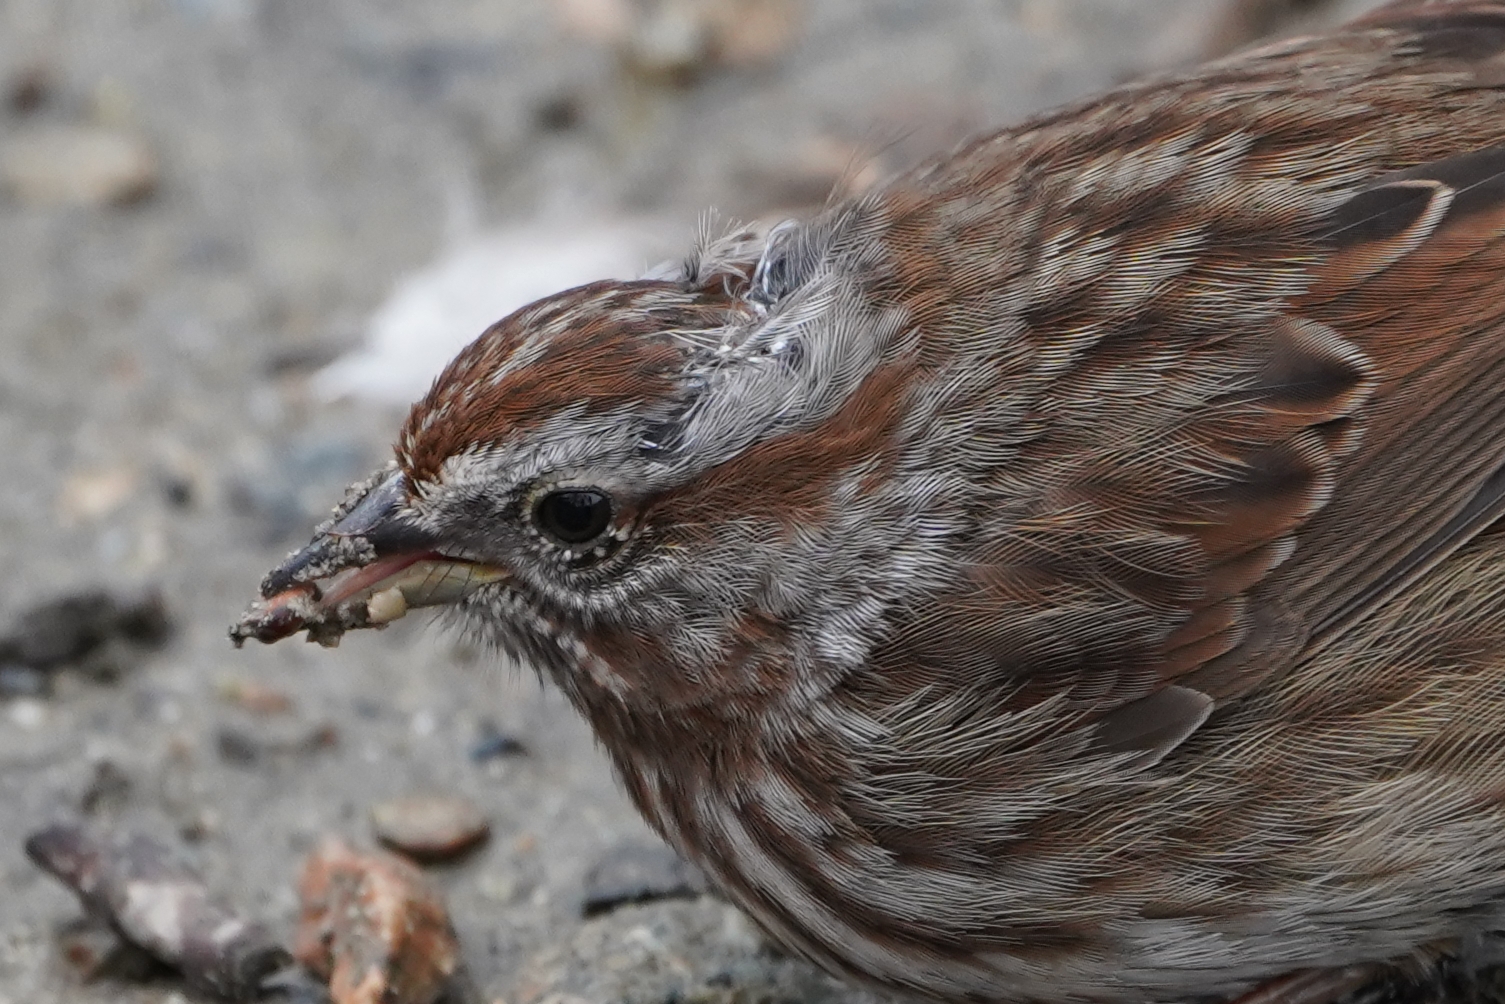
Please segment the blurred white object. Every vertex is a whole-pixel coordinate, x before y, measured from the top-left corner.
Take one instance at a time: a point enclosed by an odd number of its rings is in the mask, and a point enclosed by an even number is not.
[[[598,279],[634,279],[665,258],[674,245],[672,228],[658,221],[617,220],[604,222],[537,222],[476,235],[457,244],[428,266],[402,279],[368,323],[364,346],[336,360],[314,376],[314,389],[326,400],[350,396],[384,404],[407,404],[422,396],[447,362],[462,348],[498,320],[538,298]]]

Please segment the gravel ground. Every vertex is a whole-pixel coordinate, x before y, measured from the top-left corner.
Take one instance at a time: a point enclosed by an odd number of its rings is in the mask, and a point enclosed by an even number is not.
[[[383,460],[401,411],[356,400],[328,403],[310,390],[311,372],[360,340],[364,324],[399,280],[475,230],[544,219],[649,218],[687,245],[703,207],[753,217],[799,210],[839,184],[859,184],[867,155],[888,171],[967,132],[1192,56],[1215,31],[1215,0],[726,0],[757,9],[715,48],[691,40],[628,0],[0,0],[0,435],[5,463],[0,485],[0,627],[36,601],[93,587],[160,589],[177,631],[160,651],[114,654],[123,672],[56,671],[48,694],[0,696],[0,1004],[181,1000],[176,981],[85,983],[58,950],[57,928],[79,912],[72,897],[22,856],[25,834],[59,817],[155,834],[179,850],[248,912],[288,932],[297,913],[293,882],[303,856],[323,833],[370,842],[369,805],[396,795],[440,791],[470,798],[492,822],[482,849],[431,873],[447,896],[481,1001],[855,1001],[869,999],[766,947],[741,915],[710,897],[670,899],[583,916],[591,869],[654,844],[571,709],[523,668],[498,666],[418,616],[330,651],[297,644],[233,651],[224,634],[267,568],[304,537],[346,484]],[[493,734],[516,738],[526,752],[477,760],[476,744]],[[253,684],[289,698],[290,711],[258,711]],[[23,691],[40,677],[0,670],[0,690]]]

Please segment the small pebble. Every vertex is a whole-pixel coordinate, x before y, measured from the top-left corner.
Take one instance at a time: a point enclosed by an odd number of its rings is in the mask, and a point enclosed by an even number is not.
[[[332,723],[327,722],[315,726],[296,742],[293,748],[295,752],[308,753],[313,753],[334,748],[339,745],[340,735],[337,726]]]
[[[137,492],[138,472],[130,465],[114,465],[110,467],[81,469],[70,473],[64,481],[55,502],[56,518],[61,525],[68,528],[81,524],[99,522],[125,505]]]
[[[680,2],[656,5],[645,10],[642,16],[635,20],[620,50],[628,67],[633,73],[646,79],[681,85],[691,83],[707,69],[713,58],[714,40],[711,28],[695,3]]]
[[[412,715],[409,723],[411,732],[418,738],[428,738],[436,732],[438,725],[437,719],[432,711],[425,709],[416,712]]]
[[[216,731],[216,745],[221,758],[230,763],[249,765],[268,756],[312,754],[337,746],[339,742],[338,728],[330,723],[321,723],[310,728],[300,725],[294,730],[261,726],[254,731],[243,730],[232,726],[224,726]]]
[[[178,834],[187,843],[195,843],[205,840],[221,831],[222,827],[219,814],[211,808],[200,807],[187,809],[174,814],[179,817]]]
[[[326,366],[341,356],[341,351],[335,344],[302,344],[277,348],[268,355],[263,364],[263,371],[267,376],[278,377],[309,374]]]
[[[80,808],[87,814],[117,810],[128,800],[132,785],[129,775],[112,760],[103,759],[95,762],[91,780],[80,797]]]
[[[220,684],[219,693],[225,700],[255,715],[274,715],[290,713],[293,709],[293,701],[286,693],[278,689],[259,682],[239,679],[227,679]]]
[[[570,93],[558,93],[540,100],[534,107],[532,113],[534,124],[541,130],[547,132],[564,132],[578,127],[584,118],[584,108],[580,96]]]
[[[525,755],[529,752],[525,744],[515,737],[504,733],[492,722],[483,722],[480,727],[478,737],[469,752],[469,757],[473,762],[480,763],[498,758]]]
[[[665,844],[624,843],[610,850],[585,876],[583,910],[587,917],[607,912],[619,906],[663,899],[693,897],[704,891],[704,880],[694,868],[680,858]]]
[[[49,689],[49,677],[43,672],[32,667],[18,664],[0,665],[0,698],[15,697],[43,697]]]
[[[42,702],[33,698],[20,698],[11,702],[8,707],[8,715],[13,724],[24,729],[33,730],[43,725],[47,717],[47,709]]]
[[[712,68],[749,68],[766,64],[785,54],[797,40],[803,25],[803,0],[662,0],[649,4],[620,0],[557,0],[566,27],[574,33],[617,49],[630,73],[650,80],[675,84],[690,84]]]
[[[155,188],[160,174],[156,159],[143,140],[133,134],[92,126],[48,126],[15,134],[0,155],[0,178],[15,197],[32,204],[88,206],[123,205],[144,199]]]
[[[159,477],[159,486],[164,498],[170,506],[176,509],[187,509],[193,504],[195,495],[193,482],[188,478],[175,474],[167,474]]]
[[[385,852],[359,852],[337,838],[326,838],[306,860],[298,887],[301,909],[294,947],[295,958],[310,970],[328,980],[331,999],[338,1004],[435,1004],[450,987],[459,968],[459,944],[441,897],[413,864]]]
[[[430,794],[401,797],[373,804],[370,811],[373,828],[379,840],[384,844],[421,861],[443,861],[459,856],[484,841],[490,835],[490,824],[474,803],[460,796]]]
[[[220,757],[227,762],[243,766],[255,763],[261,756],[263,744],[254,737],[240,730],[226,727],[219,730],[216,735],[216,747]]]
[[[351,703],[352,711],[361,718],[368,720],[376,720],[382,717],[386,709],[382,703],[368,697],[357,696],[352,698]]]
[[[795,44],[803,28],[803,0],[702,0],[712,24],[716,55],[719,62],[730,67],[750,67],[767,64],[779,58]]]
[[[85,589],[42,602],[21,612],[8,630],[0,634],[0,661],[44,671],[66,666],[84,666],[91,657],[118,663],[125,655],[123,648],[143,649],[161,647],[170,637],[173,629],[160,595],[150,592],[139,595],[115,594],[102,589]],[[127,643],[111,649],[111,642]]]
[[[50,669],[80,659],[102,644],[113,632],[116,604],[110,595],[100,590],[85,590],[40,603],[22,612],[15,620],[13,627],[0,638],[0,648],[11,650],[18,662],[39,669]]]
[[[52,72],[44,65],[33,65],[16,72],[5,84],[5,104],[12,113],[18,115],[27,115],[40,109],[47,101],[53,89]]]

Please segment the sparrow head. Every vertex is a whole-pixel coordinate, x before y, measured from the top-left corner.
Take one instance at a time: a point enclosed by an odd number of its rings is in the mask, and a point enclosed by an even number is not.
[[[784,690],[814,694],[844,666],[860,665],[883,605],[874,587],[894,555],[882,474],[901,412],[903,375],[892,343],[901,328],[894,318],[851,316],[850,268],[825,270],[803,234],[786,228],[744,261],[692,259],[675,278],[590,284],[532,304],[493,326],[459,355],[411,411],[396,441],[395,466],[357,489],[335,519],[263,584],[264,597],[315,583],[320,595],[293,627],[352,627],[390,618],[371,598],[400,588],[402,606],[450,604],[472,629],[508,652],[545,669],[584,704],[600,698],[654,709],[770,700]]]

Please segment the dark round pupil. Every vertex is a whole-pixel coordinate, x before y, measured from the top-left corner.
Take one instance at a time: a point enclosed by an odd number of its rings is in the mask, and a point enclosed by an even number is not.
[[[539,525],[547,533],[565,543],[583,543],[600,535],[608,527],[612,514],[611,503],[605,495],[593,490],[560,490],[547,494],[536,506],[536,517]]]

